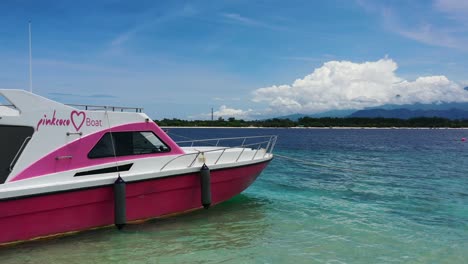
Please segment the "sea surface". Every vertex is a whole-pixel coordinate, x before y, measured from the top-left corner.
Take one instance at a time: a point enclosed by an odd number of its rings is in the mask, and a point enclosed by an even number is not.
[[[468,130],[427,129],[196,129],[173,128],[168,132],[176,140],[253,135],[279,135],[274,153],[278,155],[252,186],[231,200],[211,208],[169,218],[153,220],[142,224],[128,226],[121,231],[111,228],[90,231],[54,239],[27,243],[0,249],[0,263],[242,263],[468,263],[468,142],[462,142],[461,138],[468,137]]]

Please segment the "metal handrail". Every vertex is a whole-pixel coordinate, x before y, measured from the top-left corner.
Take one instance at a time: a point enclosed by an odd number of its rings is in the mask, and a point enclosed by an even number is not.
[[[125,112],[130,110],[134,111],[138,113],[142,113],[144,108],[135,107],[131,107],[111,106],[93,105],[81,104],[66,104],[66,105],[74,107],[80,107],[85,109],[83,110],[95,110],[93,111],[100,110],[104,110],[116,112],[116,111]]]
[[[224,154],[226,150],[227,149],[223,149],[221,153],[217,159],[214,164],[217,164],[221,158]]]
[[[182,143],[201,142],[211,141],[226,140],[246,139],[260,138],[277,137],[276,135],[266,135],[264,136],[257,136],[239,137],[221,138],[204,139],[196,140],[176,141],[178,142],[175,142],[179,144]]]
[[[204,151],[196,150],[197,152],[180,155],[166,162],[160,169],[161,171],[176,160],[177,160],[183,157],[195,156],[187,166],[187,168],[192,167],[195,163],[200,154],[205,155],[205,153],[214,152],[221,152],[214,163],[217,164],[222,157],[226,152],[226,150],[231,149],[238,148],[242,148],[242,150],[237,158],[234,162],[238,162],[245,150],[249,148],[253,150],[250,146],[256,146],[256,150],[254,156],[253,154],[252,160],[256,159],[258,153],[261,149],[265,150],[264,158],[268,154],[272,153],[275,143],[276,145],[277,136],[253,136],[251,137],[243,137],[227,138],[211,139],[199,140],[181,141],[176,143],[192,143],[190,147],[193,147],[193,142],[197,142],[212,141],[216,140],[218,142],[224,140],[243,139],[242,146],[226,147],[221,147],[213,146],[217,149],[208,150]],[[268,138],[268,140],[248,144],[244,144],[246,140],[252,138]],[[263,144],[267,144],[265,148],[261,148]]]
[[[211,150],[205,151],[199,151],[192,153],[188,153],[177,156],[167,162],[161,167],[160,171],[161,171],[168,165],[175,160],[176,160],[182,157],[188,157],[186,156],[196,155],[195,159],[194,159],[188,167],[189,167],[194,164],[194,162],[198,156],[202,153],[205,153],[218,151],[228,149],[232,148],[231,147],[228,147],[224,148],[219,148]]]

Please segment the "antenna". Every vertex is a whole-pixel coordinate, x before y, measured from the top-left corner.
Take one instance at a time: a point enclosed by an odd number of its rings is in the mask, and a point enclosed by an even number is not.
[[[32,46],[31,29],[31,21],[29,21],[29,85],[30,91],[32,94]]]

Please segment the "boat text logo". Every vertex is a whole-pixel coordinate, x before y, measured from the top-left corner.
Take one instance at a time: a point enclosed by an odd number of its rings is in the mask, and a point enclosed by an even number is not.
[[[75,128],[78,132],[83,125],[85,121],[86,117],[86,116],[85,112],[81,112],[73,111],[71,112],[71,116],[70,118],[73,125]]]
[[[51,118],[44,114],[43,118],[40,119],[37,124],[36,131],[39,131],[39,127],[44,126],[63,126],[67,127],[71,124],[75,129],[78,132],[84,125],[88,127],[90,126],[97,127],[102,127],[102,120],[94,120],[88,117],[86,117],[86,113],[83,111],[75,111],[77,110],[72,111],[69,118],[62,118],[56,116],[56,111],[55,109]]]

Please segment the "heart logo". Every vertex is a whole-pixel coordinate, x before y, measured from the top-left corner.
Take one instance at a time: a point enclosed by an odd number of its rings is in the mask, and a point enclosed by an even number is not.
[[[72,111],[71,114],[71,121],[77,132],[78,132],[83,125],[85,120],[86,116],[85,112]]]

